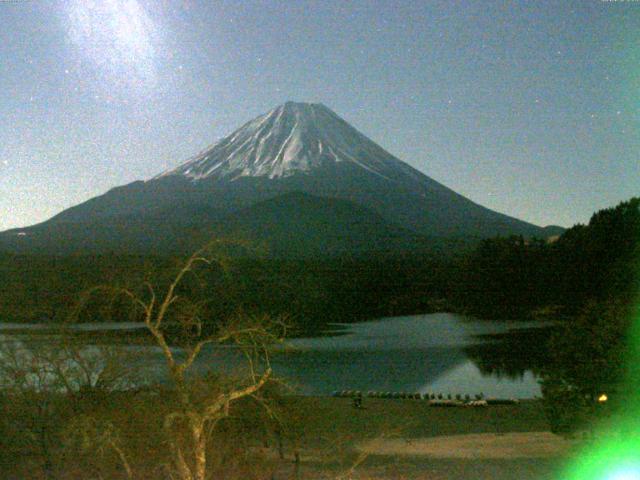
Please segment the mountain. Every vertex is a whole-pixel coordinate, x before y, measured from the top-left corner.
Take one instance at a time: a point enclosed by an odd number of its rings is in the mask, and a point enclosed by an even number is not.
[[[356,251],[376,250],[382,246],[405,248],[416,239],[419,244],[426,238],[476,238],[513,234],[546,237],[550,234],[542,228],[485,208],[460,195],[399,160],[353,127],[324,105],[288,102],[247,123],[209,148],[175,168],[146,181],[139,181],[117,188],[64,211],[42,224],[0,234],[0,248],[17,251],[69,252],[115,250],[156,251],[188,248],[200,235],[228,231],[231,225],[243,226],[256,238],[289,238],[311,249],[310,239],[316,239],[314,249],[331,240],[340,252],[352,241]],[[412,239],[408,241],[379,242],[382,238]],[[298,221],[296,229],[289,229],[284,222]]]

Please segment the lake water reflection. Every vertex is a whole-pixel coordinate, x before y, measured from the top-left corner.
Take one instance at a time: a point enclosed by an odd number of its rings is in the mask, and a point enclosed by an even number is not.
[[[521,370],[521,375],[503,376],[487,373],[486,364],[481,371],[469,355],[470,349],[487,343],[486,335],[507,333],[539,326],[539,323],[482,321],[455,314],[437,313],[433,314],[390,318],[339,326],[340,333],[312,338],[301,338],[290,340],[286,349],[276,352],[272,358],[274,373],[305,394],[327,394],[339,390],[347,390],[434,393],[472,395],[482,392],[487,396],[525,398],[540,396],[540,388],[531,370]],[[200,372],[222,366],[228,371],[237,368],[241,360],[233,348],[204,348],[195,366]],[[158,348],[135,346],[118,348],[142,350],[149,379],[161,379],[164,375],[164,360]],[[78,331],[129,330],[138,328],[140,324],[76,325]],[[6,329],[0,322],[0,332],[11,330],[14,336],[17,330],[41,330],[41,326],[21,326],[12,324]]]
[[[539,326],[533,323],[481,321],[460,315],[444,313],[404,317],[394,317],[348,325],[346,333],[336,336],[297,339],[290,342],[296,351],[275,356],[274,370],[294,382],[303,392],[311,394],[324,394],[339,390],[430,392],[474,395],[481,392],[488,396],[531,398],[540,395],[540,388],[532,371],[524,371],[520,377],[509,378],[483,374],[465,352],[467,347],[486,342],[482,335],[499,334]]]

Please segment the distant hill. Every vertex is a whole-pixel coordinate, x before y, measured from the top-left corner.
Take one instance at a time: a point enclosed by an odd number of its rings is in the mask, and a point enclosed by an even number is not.
[[[297,257],[329,255],[333,256],[348,253],[361,254],[368,251],[383,252],[409,251],[428,248],[429,240],[424,237],[390,223],[376,213],[366,208],[345,200],[323,198],[297,192],[282,195],[256,204],[231,215],[215,227],[215,232],[225,236],[251,239],[257,242],[266,244],[269,252],[278,257],[292,256]]]

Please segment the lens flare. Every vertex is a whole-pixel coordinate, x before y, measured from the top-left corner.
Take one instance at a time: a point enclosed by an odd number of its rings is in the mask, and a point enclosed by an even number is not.
[[[626,467],[622,467],[616,470],[607,476],[605,480],[640,480],[640,466],[636,466]]]
[[[65,5],[66,10],[64,19],[68,37],[71,43],[83,58],[98,68],[101,77],[112,83],[124,83],[128,86],[135,84],[152,87],[156,84],[156,72],[155,63],[158,28],[148,13],[138,0],[69,0]]]
[[[578,458],[574,460],[560,478],[562,480],[640,480],[640,387],[640,329],[640,307],[636,307],[632,328],[629,334],[629,350],[627,360],[627,375],[626,380],[620,390],[620,416],[599,428],[595,435],[595,441],[593,445],[583,450]]]

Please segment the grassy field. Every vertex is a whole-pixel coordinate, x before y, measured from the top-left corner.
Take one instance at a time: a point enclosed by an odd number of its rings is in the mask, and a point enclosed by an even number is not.
[[[394,430],[408,438],[415,438],[470,433],[497,433],[538,431],[549,430],[540,402],[534,401],[524,401],[516,405],[492,406],[481,408],[442,408],[430,407],[427,401],[421,400],[364,398],[362,409],[353,408],[351,399],[327,397],[290,397],[286,402],[293,410],[315,412],[307,420],[305,428],[309,436],[326,437],[332,439],[334,435],[341,435],[347,432],[355,439],[364,439]]]
[[[519,404],[478,408],[431,408],[425,400],[364,398],[363,408],[354,408],[349,398],[284,396],[273,404],[273,412],[282,419],[278,434],[274,432],[275,421],[256,421],[263,408],[251,402],[239,405],[214,435],[210,457],[212,462],[227,462],[210,478],[277,479],[447,479],[536,480],[557,478],[554,473],[568,444],[548,433],[527,436],[527,432],[543,432],[549,430],[539,401],[524,401]],[[14,402],[5,403],[3,460],[0,464],[0,478],[47,478],[41,474],[43,459],[39,447],[38,429],[33,428],[34,419],[47,427],[54,478],[126,478],[118,458],[106,447],[99,454],[85,449],[77,434],[83,427],[76,419],[89,415],[113,426],[120,446],[129,458],[136,479],[166,478],[161,467],[167,460],[167,448],[162,429],[162,416],[172,409],[165,391],[134,394],[111,394],[108,398],[74,406],[64,401],[46,417],[36,408],[38,401],[32,402],[29,409]],[[543,455],[526,453],[536,446],[540,441]]]

